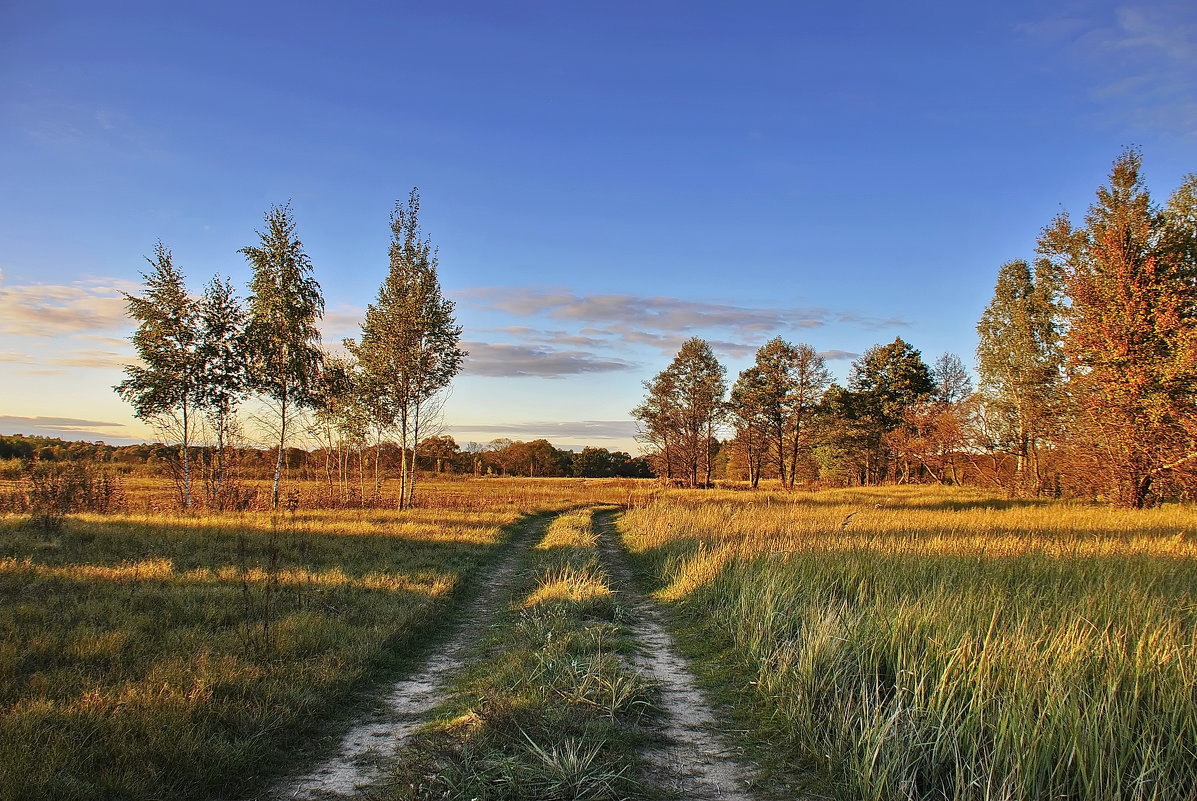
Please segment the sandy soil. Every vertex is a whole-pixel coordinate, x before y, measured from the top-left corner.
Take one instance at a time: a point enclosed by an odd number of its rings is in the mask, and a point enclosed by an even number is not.
[[[665,713],[663,725],[664,746],[644,755],[657,770],[652,778],[663,788],[688,801],[754,801],[747,789],[750,777],[737,752],[720,730],[717,716],[696,683],[687,661],[678,651],[675,643],[663,624],[659,610],[636,590],[619,544],[612,514],[599,517],[600,546],[613,582],[632,612],[635,622],[630,625],[638,647],[632,664],[659,684],[659,701]]]

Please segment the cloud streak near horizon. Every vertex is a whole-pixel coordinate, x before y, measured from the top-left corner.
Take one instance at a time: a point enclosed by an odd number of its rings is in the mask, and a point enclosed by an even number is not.
[[[899,318],[876,318],[847,311],[838,311],[816,306],[760,307],[688,300],[662,296],[649,297],[626,294],[602,294],[584,295],[562,288],[506,287],[473,287],[453,293],[458,297],[479,308],[496,310],[523,317],[542,316],[553,319],[600,326],[597,331],[631,337],[644,336],[646,332],[684,333],[708,329],[731,330],[743,337],[754,337],[773,332],[813,328],[835,323],[848,323],[869,327],[905,326],[907,322]]]
[[[633,438],[637,434],[635,421],[630,420],[545,421],[502,424],[463,424],[450,426],[450,430],[456,433],[509,435],[539,438],[568,438],[602,440],[625,440]]]
[[[490,377],[523,377],[562,378],[569,375],[612,372],[634,369],[636,364],[619,359],[601,356],[589,351],[579,350],[562,350],[534,344],[494,344],[478,341],[462,342],[462,346],[470,353],[464,364],[463,374]]]
[[[135,288],[118,279],[102,278],[63,284],[36,284],[10,285],[0,282],[0,334],[36,337],[50,337],[99,331],[117,331],[129,327],[125,301],[121,293]]]
[[[849,311],[836,311],[819,307],[760,307],[705,302],[658,296],[648,297],[621,294],[585,295],[563,288],[505,287],[474,287],[453,294],[474,308],[557,323],[563,327],[534,327],[523,323],[479,331],[512,338],[517,345],[487,345],[482,350],[483,367],[466,369],[476,375],[500,376],[557,375],[585,372],[604,372],[637,367],[623,359],[595,355],[609,350],[630,347],[648,347],[668,356],[676,352],[686,338],[701,334],[719,356],[735,359],[750,358],[765,339],[790,332],[836,324],[876,329],[909,325],[904,319],[872,317]],[[856,359],[859,353],[831,348],[821,353],[828,360]],[[556,374],[549,360],[536,369],[527,369],[532,359],[550,360],[567,369]],[[528,358],[506,368],[501,365],[502,359],[519,354]],[[710,332],[729,332],[733,339],[712,336]]]

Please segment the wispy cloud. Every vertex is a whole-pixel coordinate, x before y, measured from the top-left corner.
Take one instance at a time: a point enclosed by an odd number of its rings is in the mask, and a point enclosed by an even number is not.
[[[0,415],[0,434],[18,434],[62,439],[69,441],[101,441],[114,445],[124,445],[145,442],[144,438],[133,435],[125,425],[118,423],[71,418],[55,417],[29,417],[6,415]]]
[[[326,310],[320,325],[323,340],[337,342],[348,337],[360,337],[360,326],[365,314],[365,309],[348,305],[342,305],[333,310]]]
[[[126,338],[103,335],[84,334],[79,336],[79,339],[85,340],[110,349],[121,349],[128,350],[130,347],[130,340]]]
[[[480,287],[459,291],[457,295],[472,304],[521,316],[540,316],[579,323],[592,323],[611,328],[622,326],[636,331],[687,332],[708,329],[729,329],[744,334],[817,327],[836,320],[839,315],[835,312],[817,307],[760,307],[688,300],[661,296],[648,297],[624,294],[580,295],[569,290],[513,287]]]
[[[62,354],[46,359],[45,364],[60,367],[69,367],[107,369],[121,368],[136,361],[134,356],[111,351],[92,349],[66,350]]]
[[[665,355],[675,354],[686,338],[702,335],[721,358],[740,359],[749,357],[768,339],[780,335],[792,340],[803,338],[802,330],[834,324],[873,330],[910,325],[900,317],[876,317],[853,311],[837,311],[815,307],[772,307],[715,303],[657,296],[613,295],[584,295],[565,289],[522,287],[478,287],[456,293],[459,298],[476,308],[497,311],[547,324],[540,326],[520,324],[478,330],[478,338],[505,337],[518,344],[484,345],[473,343],[472,352],[480,362],[467,370],[480,375],[559,375],[633,368],[624,358],[605,358],[606,353],[620,354],[630,347],[649,347]],[[856,353],[829,349],[827,359],[856,358]],[[562,370],[535,365],[555,358]]]
[[[120,291],[135,291],[137,287],[115,279],[94,279],[64,284],[36,284],[14,285],[0,282],[0,334],[27,336],[49,337],[88,332],[121,330],[129,326],[125,311],[125,302]]]
[[[853,352],[835,349],[820,351],[819,356],[828,361],[841,360],[850,360],[859,358],[861,354]]]
[[[1192,78],[1197,71],[1197,12],[1191,2],[1126,5],[1115,8],[1111,14],[1068,14],[1031,21],[1017,26],[1017,31],[1032,41],[1064,53],[1077,70],[1091,76],[1090,96],[1105,109],[1105,115],[1125,126],[1164,131],[1197,137],[1197,82]]]
[[[546,346],[518,344],[494,344],[482,342],[463,342],[463,346],[470,354],[464,365],[463,374],[492,377],[527,377],[558,378],[580,374],[614,372],[633,369],[636,365],[619,359],[599,356],[592,352],[580,350],[561,350]]]
[[[125,424],[121,423],[62,417],[0,415],[0,428],[7,430],[20,429],[24,428],[66,432],[75,432],[88,429],[99,428],[124,428]]]
[[[493,333],[515,338],[519,341],[577,348],[602,348],[611,345],[611,340],[593,336],[593,334],[607,334],[611,332],[590,329],[588,333],[573,333],[563,330],[545,330],[537,329],[526,326],[508,326],[490,329],[485,329],[480,333]]]
[[[452,426],[451,430],[456,434],[470,434],[499,435],[517,438],[567,438],[593,440],[625,440],[633,438],[636,434],[636,426],[633,420],[607,420],[603,421],[585,420],[583,421],[548,421],[499,424],[464,424]]]

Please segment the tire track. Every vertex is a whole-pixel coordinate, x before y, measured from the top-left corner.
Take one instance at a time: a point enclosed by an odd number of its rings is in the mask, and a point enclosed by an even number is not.
[[[555,515],[541,515],[518,524],[502,560],[485,579],[486,587],[459,614],[462,621],[446,643],[429,656],[409,677],[393,683],[371,712],[353,725],[341,738],[336,753],[304,773],[285,780],[267,797],[281,801],[325,801],[355,797],[361,788],[376,782],[384,776],[386,766],[417,728],[425,723],[431,711],[446,699],[446,688],[451,677],[465,664],[466,656],[492,625],[499,601],[507,592],[526,551],[540,538]]]
[[[662,621],[660,611],[636,589],[614,526],[618,512],[600,511],[594,518],[600,549],[613,582],[631,610],[634,621],[629,626],[639,647],[632,658],[632,665],[649,676],[659,685],[659,703],[665,714],[662,729],[665,745],[651,749],[643,755],[654,770],[654,779],[662,789],[688,801],[756,801],[747,788],[752,778],[745,766],[734,756],[738,751],[719,730],[715,713],[696,683],[687,661],[680,653]]]

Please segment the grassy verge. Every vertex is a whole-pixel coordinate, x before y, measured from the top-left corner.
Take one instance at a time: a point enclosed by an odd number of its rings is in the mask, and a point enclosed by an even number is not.
[[[630,512],[623,518],[624,541],[659,597],[672,608],[679,633],[705,676],[732,705],[777,777],[796,770],[815,776],[827,793],[843,799],[1181,799],[1197,785],[1197,709],[1192,700],[1197,678],[1192,657],[1197,643],[1197,555],[1191,511],[1173,509],[1121,512],[1062,505],[1013,504],[969,492],[894,490],[805,495],[673,497]]]
[[[70,522],[62,534],[48,538],[24,528],[16,517],[0,518],[0,799],[134,799],[230,797],[258,790],[269,775],[294,758],[296,748],[318,739],[361,693],[423,651],[495,555],[520,513],[507,507],[499,510],[419,510],[408,512],[309,512],[274,520],[267,515],[190,518],[86,516]]]
[[[441,714],[441,720],[416,737],[386,794],[390,799],[543,799],[613,799],[650,796],[637,774],[636,750],[648,737],[643,725],[652,711],[653,688],[638,674],[625,667],[623,656],[630,647],[629,636],[621,621],[622,611],[599,560],[590,509],[566,513],[553,521],[541,542],[533,549],[507,609]]]

